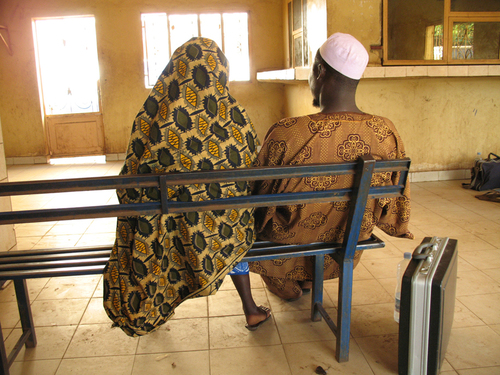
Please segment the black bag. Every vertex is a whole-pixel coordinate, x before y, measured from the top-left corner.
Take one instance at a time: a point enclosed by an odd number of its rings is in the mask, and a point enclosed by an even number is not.
[[[494,153],[490,153],[487,159],[483,159],[476,161],[474,166],[471,170],[471,184],[463,184],[465,188],[468,188],[480,191],[489,190],[497,188],[500,188],[500,157]]]

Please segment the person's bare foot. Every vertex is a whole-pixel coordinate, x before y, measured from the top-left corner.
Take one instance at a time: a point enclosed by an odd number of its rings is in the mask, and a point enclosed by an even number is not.
[[[301,287],[303,294],[306,294],[310,292],[312,288],[313,284],[312,281],[306,280],[302,280],[304,281],[299,281],[299,286]]]
[[[247,323],[246,328],[252,331],[256,330],[258,328],[266,321],[271,317],[271,310],[268,308],[264,306],[258,306],[256,310],[257,311],[255,311],[251,313],[245,313]]]

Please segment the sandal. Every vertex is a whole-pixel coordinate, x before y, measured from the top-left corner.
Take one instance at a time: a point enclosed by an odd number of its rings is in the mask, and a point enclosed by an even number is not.
[[[495,202],[500,203],[500,193],[498,192],[491,191],[481,195],[476,195],[475,197],[478,199],[487,201],[491,201]]]
[[[271,315],[271,310],[268,308],[264,306],[258,306],[258,308],[262,311],[266,313],[266,318],[260,322],[256,324],[252,325],[246,324],[245,326],[248,330],[253,331],[257,330],[260,326],[268,320],[270,319]]]

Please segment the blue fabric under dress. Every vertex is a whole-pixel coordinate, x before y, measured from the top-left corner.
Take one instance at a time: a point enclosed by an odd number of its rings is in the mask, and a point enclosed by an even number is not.
[[[249,267],[248,262],[240,262],[227,274],[232,275],[244,275],[249,274]]]

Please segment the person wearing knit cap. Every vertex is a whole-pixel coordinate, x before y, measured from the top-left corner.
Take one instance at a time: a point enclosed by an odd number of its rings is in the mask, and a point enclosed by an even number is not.
[[[365,113],[358,108],[355,98],[358,85],[368,62],[368,53],[361,43],[350,34],[336,33],[328,38],[317,52],[310,72],[309,83],[314,106],[319,108],[319,113],[283,119],[269,129],[256,161],[255,166],[278,166],[285,165],[355,161],[360,155],[371,154],[376,159],[398,159],[406,156],[402,140],[392,122],[384,117]],[[257,208],[255,212],[255,228],[258,239],[289,244],[303,244],[315,242],[342,242],[348,213],[348,202],[336,202],[276,207]],[[312,256],[253,262],[249,265],[250,271],[259,273],[271,292],[288,301],[296,300],[309,290],[313,276],[313,265]],[[368,200],[363,219],[359,241],[369,239],[375,225],[391,236],[413,239],[413,235],[408,228],[410,213],[410,186],[408,182],[402,197],[380,200],[374,199]],[[321,190],[351,187],[353,176],[330,176],[328,177],[287,180],[262,181],[254,185],[252,194]],[[339,266],[331,256],[325,255],[324,279],[331,279],[339,276]],[[374,176],[372,183],[379,186],[395,184],[398,177],[396,173],[383,173]],[[357,252],[354,259],[354,267],[358,264],[362,254]]]

